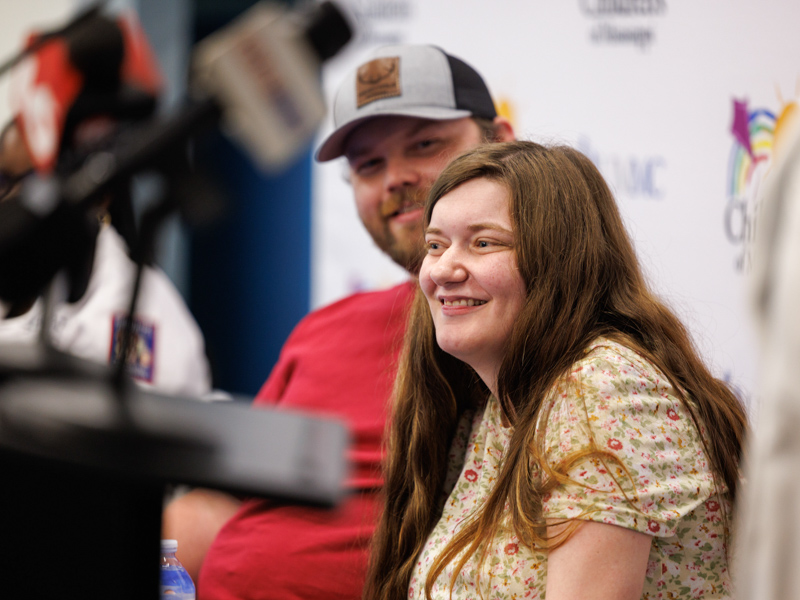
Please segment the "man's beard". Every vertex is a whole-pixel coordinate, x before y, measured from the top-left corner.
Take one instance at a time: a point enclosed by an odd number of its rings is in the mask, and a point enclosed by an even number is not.
[[[414,210],[424,205],[428,189],[413,188],[394,193],[390,198],[381,205],[380,212],[383,219],[383,228],[379,231],[373,231],[369,232],[376,244],[396,263],[414,275],[418,273],[424,254],[424,239],[421,220],[405,225],[399,235],[391,230],[389,219],[401,211]]]

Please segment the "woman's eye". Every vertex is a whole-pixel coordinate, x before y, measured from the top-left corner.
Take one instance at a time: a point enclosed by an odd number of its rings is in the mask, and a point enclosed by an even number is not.
[[[510,247],[510,243],[508,241],[499,239],[480,239],[475,242],[475,247],[482,249],[490,249],[495,250]]]

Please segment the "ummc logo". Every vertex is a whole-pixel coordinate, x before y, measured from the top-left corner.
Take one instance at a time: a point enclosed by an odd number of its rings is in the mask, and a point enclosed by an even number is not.
[[[662,14],[666,11],[666,0],[579,0],[580,8],[583,13],[589,16],[594,17],[629,16],[650,16]]]
[[[665,191],[663,185],[664,172],[667,166],[665,158],[660,155],[638,155],[632,154],[626,155],[604,152],[597,148],[587,136],[581,136],[578,141],[577,147],[582,152],[593,162],[602,173],[615,193],[630,199],[661,201],[665,196]]]
[[[759,209],[759,193],[763,179],[771,163],[776,120],[774,113],[762,108],[750,110],[746,101],[734,100],[733,110],[734,114],[731,130],[734,140],[730,153],[728,173],[728,200],[724,215],[724,225],[726,237],[738,250],[734,265],[736,270],[741,272],[749,270],[751,262],[752,243],[755,232]]]

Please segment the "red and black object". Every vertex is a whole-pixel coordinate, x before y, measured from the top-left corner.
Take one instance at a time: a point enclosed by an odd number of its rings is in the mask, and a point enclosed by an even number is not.
[[[135,14],[126,13],[113,17],[95,11],[67,28],[54,33],[35,33],[31,35],[12,75],[11,92],[12,107],[35,168],[41,172],[52,172],[63,161],[64,153],[89,152],[110,135],[123,123],[140,121],[153,115],[161,88],[161,76],[153,53]]]
[[[40,176],[63,180],[83,167],[87,160],[100,151],[113,149],[121,132],[153,117],[161,87],[161,76],[152,50],[134,13],[108,16],[94,8],[80,15],[65,27],[55,31],[30,34],[23,52],[0,68],[0,73],[13,66],[11,89],[15,119],[34,169]],[[58,196],[43,204],[35,197],[49,188],[38,181],[25,181],[18,195],[0,204],[0,298],[12,302],[26,302],[40,294],[58,271],[65,270],[69,278],[69,302],[81,299],[89,280],[98,226],[95,207],[103,203],[116,228],[132,249],[136,245],[137,235],[130,198],[129,180],[120,181],[90,198],[66,199],[61,189],[51,186],[51,193]],[[30,191],[35,184],[39,192]]]

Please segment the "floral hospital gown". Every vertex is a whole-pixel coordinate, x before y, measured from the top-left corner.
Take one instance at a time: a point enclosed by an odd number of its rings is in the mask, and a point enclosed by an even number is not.
[[[670,383],[650,362],[618,343],[600,338],[587,349],[584,357],[573,366],[566,380],[556,385],[543,406],[539,427],[544,426],[544,451],[551,466],[569,454],[588,447],[592,437],[597,448],[610,452],[626,467],[637,489],[622,483],[625,495],[607,472],[620,469],[612,461],[587,458],[569,471],[570,478],[577,482],[559,486],[543,497],[543,515],[547,518],[573,517],[621,526],[651,535],[652,539],[642,599],[730,598],[731,585],[727,562],[723,511],[732,509],[727,493],[717,496],[709,464],[691,416],[676,397]],[[453,447],[467,449],[451,453],[450,478],[457,478],[438,522],[421,553],[410,583],[409,598],[424,598],[425,581],[431,566],[465,518],[488,497],[499,470],[499,463],[512,433],[502,425],[499,403],[491,397],[482,413],[461,422]],[[500,528],[479,571],[477,556],[470,557],[454,583],[453,600],[545,598],[548,553],[524,547],[509,528]],[[432,598],[449,598],[449,584],[457,559],[434,582]]]

